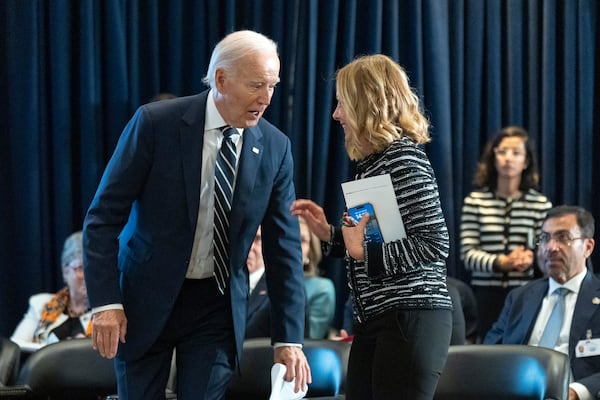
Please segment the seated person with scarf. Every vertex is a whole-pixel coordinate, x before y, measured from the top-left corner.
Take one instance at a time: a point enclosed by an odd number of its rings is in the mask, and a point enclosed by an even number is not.
[[[88,308],[87,294],[83,272],[82,243],[82,234],[80,230],[72,234],[65,240],[61,257],[62,274],[66,286],[55,294],[49,293],[41,293],[31,296],[29,300],[29,308],[24,317],[15,330],[10,339],[20,346],[22,351],[34,351],[46,345],[60,340],[85,337],[91,335],[91,314]]]

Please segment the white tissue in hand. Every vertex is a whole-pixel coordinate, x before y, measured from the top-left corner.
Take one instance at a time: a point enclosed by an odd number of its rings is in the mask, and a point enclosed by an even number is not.
[[[271,395],[269,400],[295,400],[304,398],[306,394],[306,390],[302,388],[296,393],[294,391],[295,379],[290,382],[285,381],[286,368],[285,364],[275,363],[271,370]]]

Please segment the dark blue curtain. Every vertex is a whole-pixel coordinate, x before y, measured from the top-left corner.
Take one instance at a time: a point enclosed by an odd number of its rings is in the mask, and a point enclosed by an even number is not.
[[[522,124],[533,136],[540,157],[543,191],[555,202],[585,205],[600,219],[600,205],[593,201],[593,187],[600,184],[594,154],[599,150],[600,104],[600,58],[599,8],[597,0],[195,0],[4,0],[0,6],[0,87],[5,95],[0,98],[0,334],[9,335],[25,310],[29,295],[42,291],[54,292],[62,286],[59,259],[63,239],[71,232],[81,228],[83,217],[124,124],[136,108],[161,91],[185,95],[200,92],[210,53],[216,42],[234,29],[252,29],[265,33],[279,43],[282,65],[280,85],[266,116],[293,139],[298,196],[310,197],[325,207],[330,220],[336,220],[343,207],[340,183],[352,177],[353,165],[346,160],[341,129],[331,119],[335,101],[333,77],[336,69],[360,54],[382,52],[404,65],[431,121],[433,141],[426,147],[438,177],[445,214],[452,236],[453,253],[448,262],[449,274],[466,278],[456,254],[461,201],[470,189],[476,162],[486,139],[503,125]],[[337,283],[341,303],[345,295],[344,272],[339,262],[326,262],[327,272]]]

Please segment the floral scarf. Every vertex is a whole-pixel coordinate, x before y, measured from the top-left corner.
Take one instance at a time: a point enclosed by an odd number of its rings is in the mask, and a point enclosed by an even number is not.
[[[55,295],[45,306],[42,312],[39,324],[35,332],[35,339],[39,339],[42,334],[46,331],[51,324],[55,322],[60,315],[64,313],[68,306],[70,298],[68,287],[65,287],[55,294]],[[86,337],[91,335],[91,320],[86,329],[85,333]]]

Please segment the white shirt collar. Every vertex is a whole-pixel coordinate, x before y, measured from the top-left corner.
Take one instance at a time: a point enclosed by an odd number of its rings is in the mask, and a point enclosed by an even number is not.
[[[218,129],[226,125],[227,125],[225,121],[218,111],[215,104],[213,94],[213,90],[211,89],[208,94],[205,115],[205,121],[204,128],[205,126],[205,131],[209,130]]]
[[[258,282],[261,278],[265,271],[264,267],[261,268],[249,274],[249,283],[250,291],[254,290]]]
[[[578,293],[583,280],[585,277],[588,269],[584,269],[584,270],[576,275],[564,284],[562,285],[557,282],[551,277],[549,279],[549,284],[548,295],[551,295],[557,288],[564,287],[570,290],[570,292],[577,294]]]
[[[205,122],[204,126],[206,131],[213,130],[219,130],[227,124],[219,112],[215,104],[213,94],[213,90],[211,89],[208,94],[205,115]],[[243,129],[237,127],[236,129],[240,135],[243,133]]]

